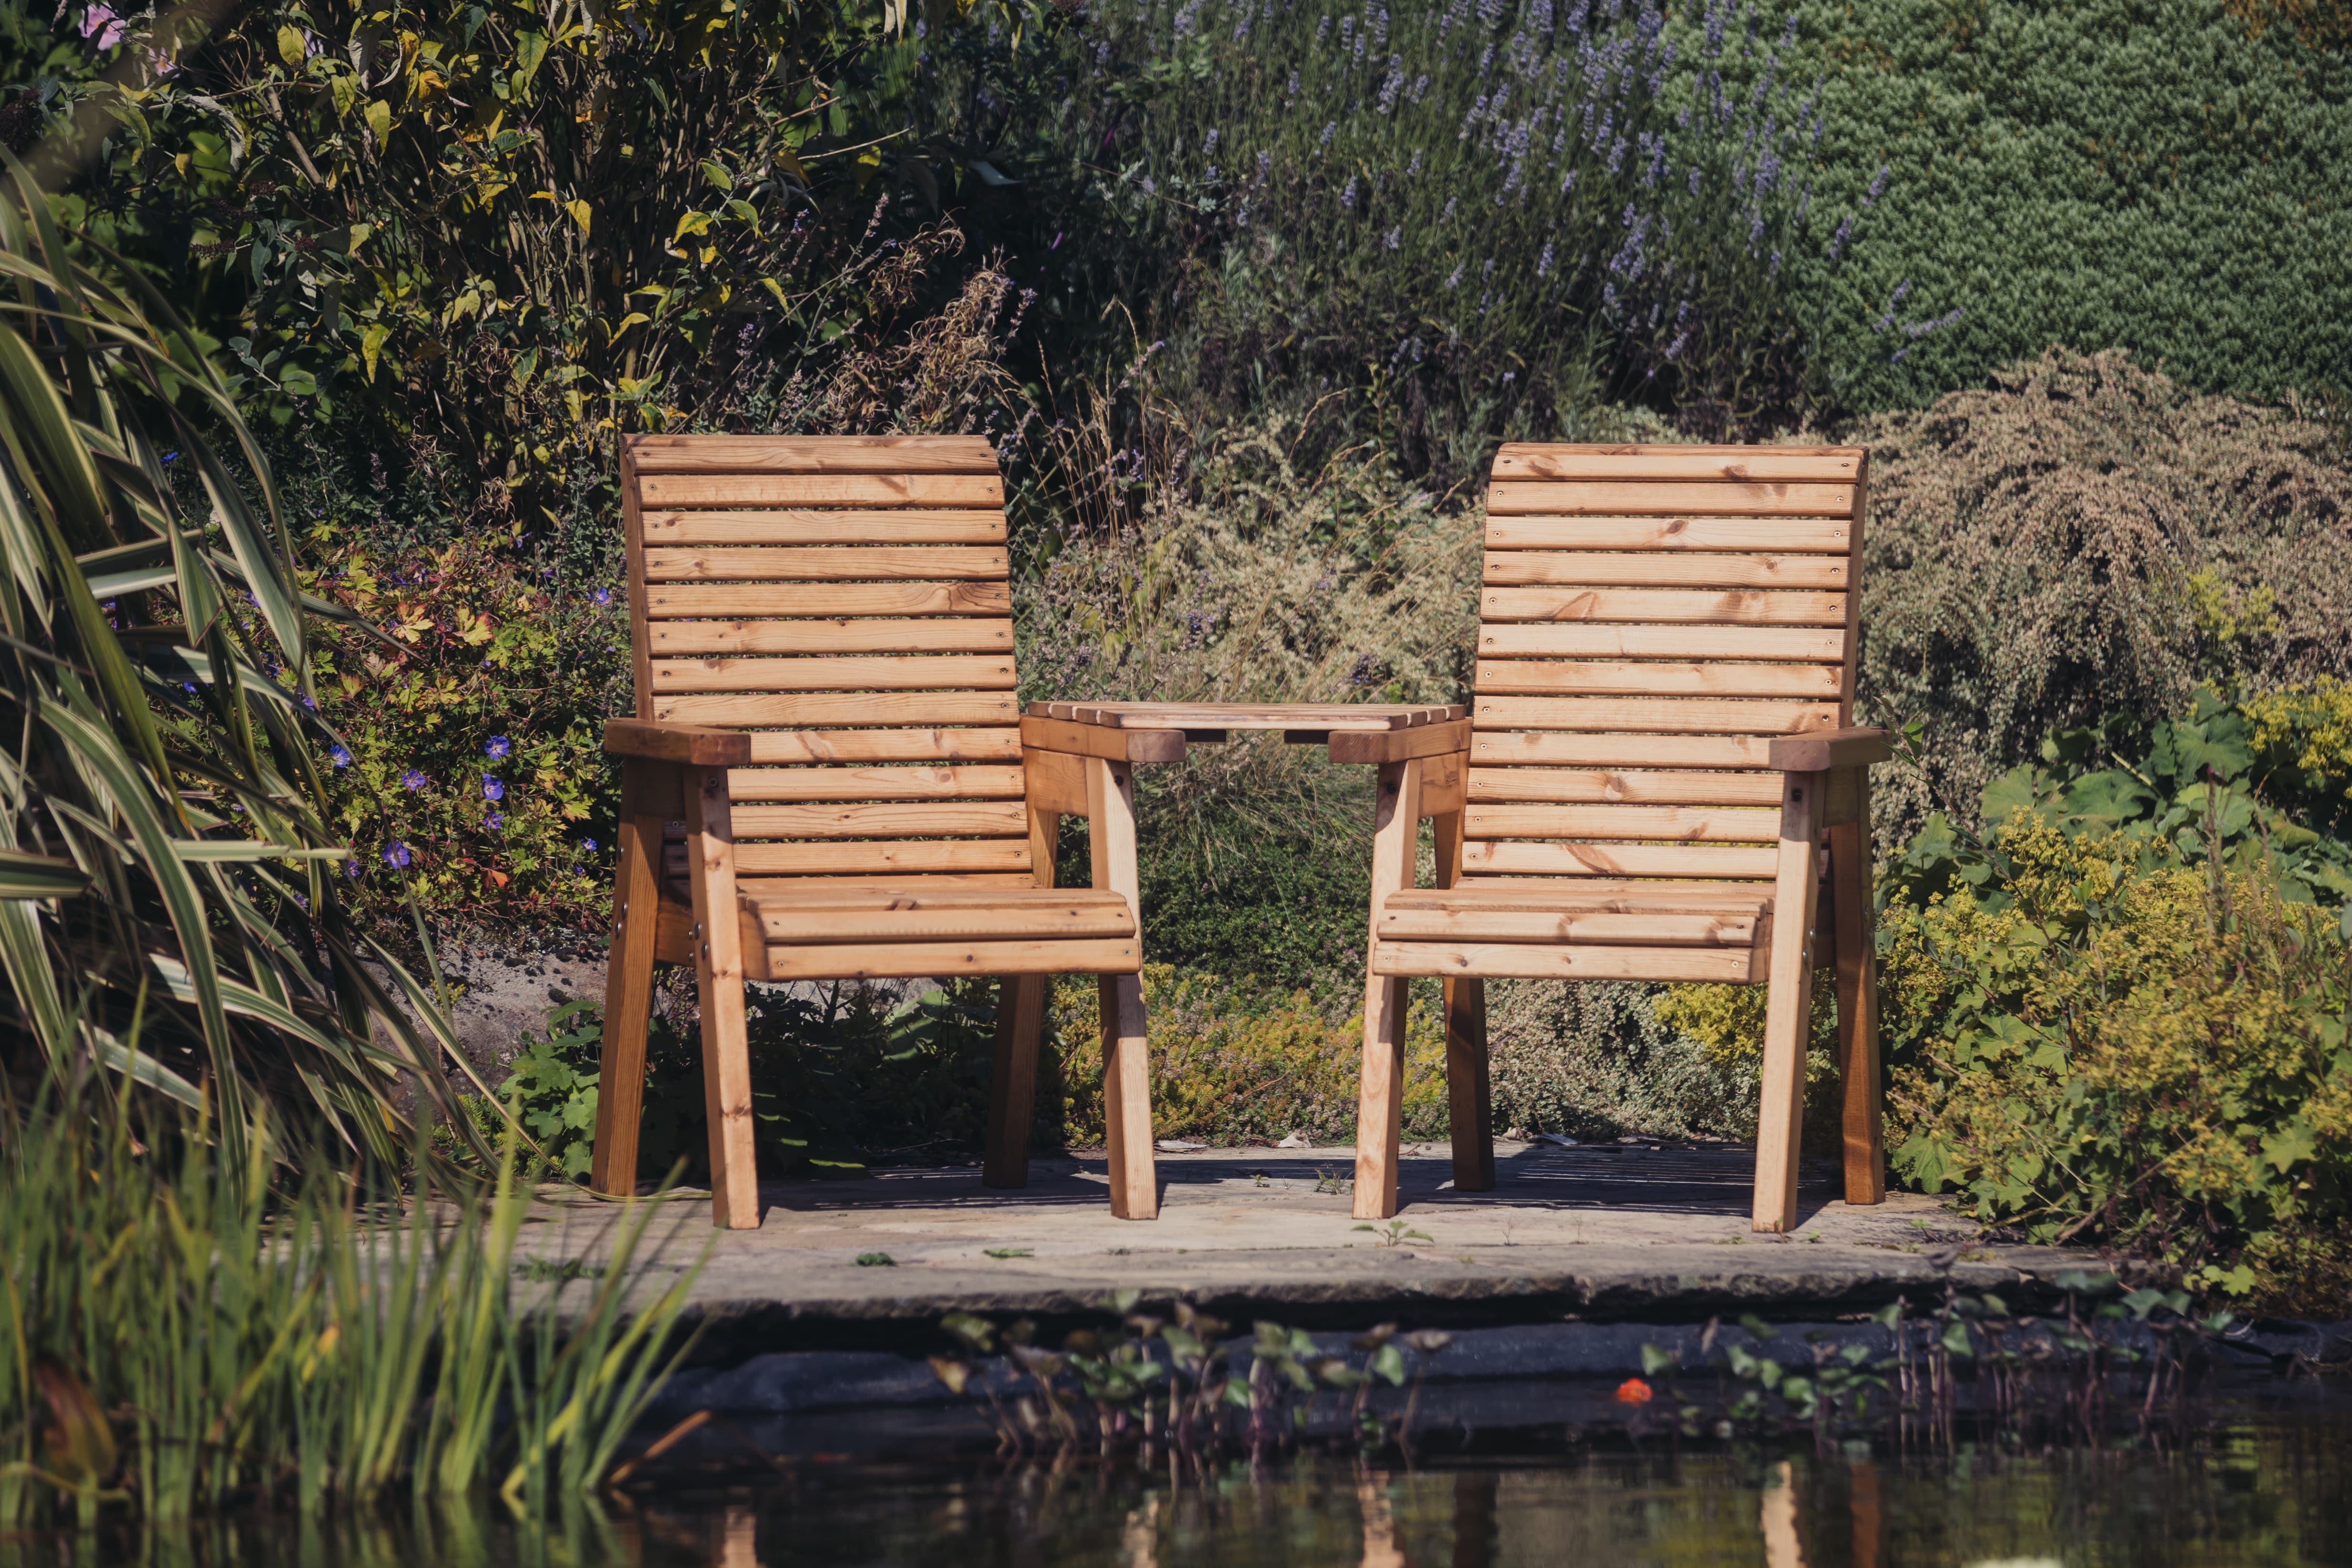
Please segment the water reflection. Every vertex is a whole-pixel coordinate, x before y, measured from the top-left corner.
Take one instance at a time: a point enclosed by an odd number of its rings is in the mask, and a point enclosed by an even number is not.
[[[1860,1444],[1648,1448],[1560,1439],[1549,1452],[1424,1456],[1412,1466],[1303,1455],[1272,1463],[1193,1467],[1163,1455],[1155,1465],[804,1462],[756,1487],[642,1492],[542,1525],[520,1523],[499,1510],[394,1511],[302,1520],[259,1513],[172,1531],[0,1538],[0,1568],[1535,1568],[1535,1564],[1758,1563],[1775,1568],[1871,1568],[1896,1564],[2264,1564],[2352,1562],[2352,1408],[2336,1401],[2211,1424],[2186,1433],[2131,1434],[2108,1446],[2027,1454],[1996,1440],[1919,1457]]]

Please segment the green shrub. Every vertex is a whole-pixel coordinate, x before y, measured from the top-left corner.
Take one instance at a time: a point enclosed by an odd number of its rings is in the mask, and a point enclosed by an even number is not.
[[[385,636],[350,631],[322,638],[311,660],[322,715],[337,731],[326,784],[331,818],[357,849],[355,897],[381,920],[412,892],[428,910],[488,924],[584,925],[608,893],[618,779],[602,753],[602,718],[627,707],[629,676],[626,607],[617,592],[536,580],[524,561],[493,544],[455,542],[437,552],[387,560],[347,521],[317,521],[310,531],[311,591],[344,606]]]
[[[1158,1137],[1195,1138],[1223,1145],[1276,1142],[1293,1133],[1318,1143],[1343,1142],[1355,1138],[1362,1029],[1361,1006],[1345,1022],[1333,1021],[1307,993],[1262,985],[1256,982],[1148,964],[1144,973],[1153,1129]],[[1104,1135],[1097,985],[1092,976],[1057,982],[1051,1002],[1052,1058],[1046,1092],[1058,1097],[1058,1113],[1049,1115],[1070,1143],[1099,1144]],[[1407,1139],[1444,1137],[1448,1125],[1444,1031],[1433,984],[1416,984],[1408,1016],[1402,1126]]]
[[[1914,763],[1879,772],[1876,822],[1884,843],[1906,840],[1934,809],[1965,816],[1994,776],[2035,758],[2041,738],[2120,711],[2154,715],[2184,711],[2199,681],[2256,694],[2352,673],[2352,545],[2342,522],[2352,511],[2352,474],[2338,462],[2328,427],[2294,414],[2193,394],[2119,354],[2052,353],[2001,373],[1991,389],[1950,395],[1927,411],[1874,418],[1851,433],[1873,450],[1871,511],[1866,531],[1860,691],[1864,714],[1923,726]]]
[[[548,1016],[544,1038],[525,1030],[501,1093],[524,1129],[535,1139],[550,1167],[565,1177],[584,1178],[592,1165],[596,1116],[602,1033],[595,1003],[575,1001],[561,1005]],[[568,1029],[560,1026],[575,1019],[583,1020]]]
[[[2325,1297],[2293,1298],[2326,1279],[2325,1259],[2352,1231],[2352,1059],[2345,1027],[2352,955],[2333,913],[2283,900],[2276,879],[2258,869],[2187,864],[2163,838],[2074,833],[2032,810],[2018,810],[1984,844],[1995,874],[1973,884],[1958,875],[1922,902],[1891,901],[1882,915],[1883,1008],[1891,1056],[1894,1167],[1926,1189],[1958,1188],[1964,1212],[2045,1241],[2096,1240],[2180,1266],[2194,1285],[2321,1310]]]
[[[2352,195],[2340,173],[2352,160],[2352,56],[2301,42],[2294,26],[2252,31],[2218,0],[2084,0],[2060,5],[2021,0],[1810,0],[1799,9],[1803,78],[1822,68],[1820,202],[1849,208],[1885,170],[1870,246],[1841,277],[1799,279],[1843,402],[1862,409],[1920,405],[2053,346],[2126,350],[2191,387],[2267,398],[2346,381],[2352,345]],[[1916,303],[1963,313],[1949,329],[1916,339],[1882,315]]]
[[[1490,1085],[1496,1128],[1561,1132],[1583,1139],[1606,1139],[1634,1132],[1665,1137],[1754,1138],[1759,1102],[1756,1050],[1715,1050],[1665,1016],[1670,987],[1633,983],[1563,983],[1519,980],[1489,983]]]

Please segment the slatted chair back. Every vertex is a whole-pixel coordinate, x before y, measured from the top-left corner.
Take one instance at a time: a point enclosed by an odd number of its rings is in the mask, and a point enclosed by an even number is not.
[[[1851,723],[1866,454],[1861,448],[1505,445],[1495,461],[1489,500],[1460,873],[1468,883],[1500,879],[1693,879],[1769,882],[1777,873],[1783,775],[1768,770],[1771,739]]]
[[[1024,797],[1003,486],[992,444],[973,436],[837,438],[655,437],[627,438],[621,458],[638,718],[751,731],[751,764],[729,774],[739,888],[750,893],[825,879],[874,885],[1031,885],[1034,869]],[[683,849],[671,848],[668,872],[683,878]]]

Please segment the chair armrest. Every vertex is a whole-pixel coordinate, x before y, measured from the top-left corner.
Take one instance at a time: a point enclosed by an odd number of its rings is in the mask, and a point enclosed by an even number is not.
[[[1181,762],[1186,755],[1187,739],[1182,730],[1128,728],[1062,719],[1025,716],[1021,721],[1022,740],[1024,748],[1137,763]]]
[[[1853,767],[1864,767],[1889,760],[1892,754],[1889,732],[1881,728],[1855,727],[1807,732],[1776,739],[1769,743],[1769,766],[1783,773],[1813,773]]]
[[[751,762],[751,736],[742,731],[653,721],[618,719],[606,721],[604,748],[610,754],[694,766],[744,766]]]

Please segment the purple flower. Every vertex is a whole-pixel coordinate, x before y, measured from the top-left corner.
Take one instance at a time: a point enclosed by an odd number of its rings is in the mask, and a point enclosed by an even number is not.
[[[1865,211],[1882,195],[1887,181],[1889,171],[1888,166],[1881,165],[1860,205]]]
[[[353,857],[346,859],[344,863],[347,877],[356,880],[362,874],[362,868],[357,858]]]
[[[317,705],[314,698],[305,693],[299,699],[301,706],[306,710],[313,712],[317,711]]]
[[[401,782],[407,790],[414,792],[423,789],[429,782],[427,776],[420,771],[412,769],[402,772]]]
[[[591,595],[592,601],[601,607],[609,605],[613,600],[610,590],[599,587]]]
[[[178,450],[174,449],[163,454],[161,459],[162,463],[168,464],[176,461],[179,456]]]
[[[100,49],[110,48],[119,43],[127,30],[127,23],[108,5],[102,3],[91,5],[85,9],[80,24],[80,34],[86,37],[96,37],[96,47]]]
[[[333,765],[339,769],[348,767],[352,761],[352,755],[344,746],[337,744],[331,748],[329,754]]]
[[[593,855],[598,849],[597,842],[593,838],[584,838],[582,842],[582,849],[583,853]]]
[[[411,864],[411,851],[404,842],[395,841],[383,851],[383,858],[387,864],[396,868],[404,869]]]
[[[485,820],[486,826],[489,829],[495,831],[502,829],[505,820],[504,815],[498,813],[492,813],[488,815]]]
[[[502,782],[493,775],[484,774],[482,778],[482,793],[487,800],[494,802],[500,800],[503,796],[504,787]]]
[[[490,737],[484,749],[487,755],[493,759],[503,759],[511,753],[511,743],[508,737],[501,735]]]

